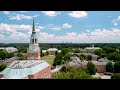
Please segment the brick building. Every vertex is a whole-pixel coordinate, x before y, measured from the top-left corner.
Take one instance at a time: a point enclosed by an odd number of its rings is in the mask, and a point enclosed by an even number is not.
[[[96,61],[92,61],[93,65],[94,63],[96,67],[96,71],[99,73],[105,73],[106,71],[106,64],[109,62],[102,62]],[[67,66],[75,66],[83,68],[86,68],[87,66],[88,61],[82,61],[77,59],[75,60],[74,58],[74,60],[67,63]],[[115,63],[113,62],[112,62],[113,64]]]
[[[3,79],[34,79],[47,78],[51,78],[51,67],[46,61],[42,60],[21,60],[23,61],[19,60],[15,60],[17,61],[14,61],[4,70],[0,73],[0,78]]]

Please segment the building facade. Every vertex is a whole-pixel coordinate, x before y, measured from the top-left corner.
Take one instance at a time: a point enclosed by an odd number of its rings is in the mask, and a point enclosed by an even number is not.
[[[33,23],[32,34],[30,38],[30,42],[28,51],[27,52],[27,59],[30,60],[40,60],[40,47],[39,47],[37,35],[35,29],[34,20],[33,18]]]
[[[84,49],[91,53],[95,52],[94,51],[94,50],[101,49],[100,47],[94,47],[94,45],[91,46],[93,47],[87,47]]]
[[[87,66],[88,61],[82,61],[75,57],[76,58],[70,60],[73,60],[69,62],[68,61],[67,66],[76,66],[82,68],[86,68]],[[95,63],[96,68],[96,72],[101,73],[105,73],[106,71],[106,66],[108,62],[102,61],[104,62],[99,61],[101,62],[97,61],[91,61],[94,65]],[[113,64],[115,63],[113,62],[112,62]]]
[[[62,51],[60,50],[59,50],[56,48],[50,48],[47,50],[42,50],[42,53],[46,54],[47,51],[47,55],[53,56],[57,53],[55,52],[59,53]]]

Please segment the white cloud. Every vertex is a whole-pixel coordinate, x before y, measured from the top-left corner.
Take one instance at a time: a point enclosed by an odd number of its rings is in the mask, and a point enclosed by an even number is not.
[[[61,26],[64,28],[71,28],[73,26],[67,23],[65,23]]]
[[[112,22],[114,26],[117,26],[119,24],[116,22],[120,21],[120,16],[118,16],[117,19],[113,19]]]
[[[61,27],[51,27],[53,28],[49,28],[52,29],[53,31],[57,31],[61,30]]]
[[[120,16],[118,16],[117,20],[120,20]]]
[[[65,29],[73,27],[72,26],[72,25],[68,23],[64,23],[64,24],[60,26],[48,25],[48,28],[52,29],[54,31],[58,31],[62,29]]]
[[[79,18],[87,16],[87,13],[84,11],[73,11],[70,13],[68,13],[68,15],[75,18]]]
[[[36,29],[40,44],[41,43],[60,43],[64,41],[65,42],[82,43],[115,43],[120,42],[120,29],[115,29],[115,28],[111,30],[103,29],[96,29],[92,31],[88,30],[85,30],[87,31],[83,33],[71,32],[64,34],[66,35],[59,36],[54,34],[50,34],[45,32],[41,32],[41,30],[39,26],[37,27],[36,28]],[[4,23],[1,23],[0,26],[0,43],[5,43],[3,42],[10,43],[22,43],[20,42],[24,43],[28,43],[29,42],[29,38],[31,34],[32,30],[32,25],[12,25]],[[24,30],[28,31],[26,33],[20,32],[17,30]],[[6,36],[5,34],[10,34]],[[62,24],[61,28],[63,26]]]
[[[10,11],[3,11],[3,13],[7,15],[10,14]]]
[[[120,42],[120,30],[118,29],[108,30],[104,29],[100,30],[102,29],[97,29],[95,30],[90,32],[84,33],[75,33],[77,32],[66,33],[66,35],[62,36],[56,36],[55,34],[41,33],[42,34],[38,36],[40,36],[39,41],[44,43],[45,42],[54,43],[52,42],[56,43],[60,43],[64,41],[65,42],[81,43],[113,43]]]
[[[19,25],[12,25],[4,23],[1,23],[0,26],[0,43],[3,42],[4,44],[4,42],[8,43],[12,43],[17,42],[17,43],[22,42],[29,42],[29,38],[32,31],[32,25],[23,25],[25,24]],[[41,29],[39,28],[43,26],[38,26],[37,28],[36,26],[36,31],[39,32],[40,32]],[[17,30],[23,30],[21,32]],[[5,35],[5,34],[9,34],[10,35]],[[27,33],[24,32],[25,30],[26,32]]]
[[[114,22],[114,26],[117,26],[119,24],[115,23]]]
[[[62,13],[55,11],[41,11],[42,13],[48,16],[57,16],[57,15]]]
[[[17,20],[28,19],[32,19],[33,17],[37,17],[39,15],[31,16],[30,16],[22,14],[17,14],[14,16],[9,16],[9,18],[13,20]]]

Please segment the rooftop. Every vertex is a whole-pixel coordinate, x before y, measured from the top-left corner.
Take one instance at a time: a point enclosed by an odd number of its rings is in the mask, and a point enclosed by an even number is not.
[[[15,60],[17,61],[13,61],[7,68],[3,70],[0,74],[3,74],[4,77],[3,76],[3,80],[4,78],[8,79],[23,79],[28,77],[28,75],[33,75],[46,68],[46,67],[50,66],[46,61],[42,60],[21,60],[23,61],[19,60]]]

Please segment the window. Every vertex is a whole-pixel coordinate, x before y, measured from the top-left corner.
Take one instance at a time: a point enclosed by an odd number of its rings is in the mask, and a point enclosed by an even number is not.
[[[35,39],[35,43],[37,43],[37,39]]]
[[[32,39],[32,43],[34,43],[34,39]]]

